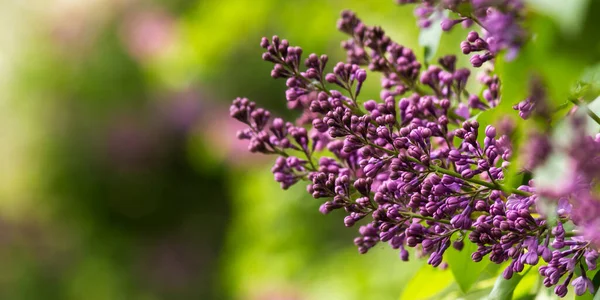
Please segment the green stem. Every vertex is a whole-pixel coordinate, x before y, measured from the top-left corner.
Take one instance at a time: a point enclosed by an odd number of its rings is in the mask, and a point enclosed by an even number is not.
[[[303,153],[304,153],[313,171],[317,171],[317,169],[314,163],[313,162],[311,154],[305,149],[303,149]]]
[[[398,152],[397,151],[393,151],[375,144],[366,139],[363,138],[359,136],[355,135],[356,137],[360,138],[363,142],[363,143],[367,144],[388,154],[389,155],[397,156],[398,154]]]
[[[595,113],[587,107],[588,106],[583,104],[577,99],[569,98],[569,101],[576,105],[580,107],[583,107],[590,118],[592,118],[596,123],[600,125],[600,117]]]
[[[487,31],[489,31],[475,16],[471,15],[470,15],[466,17],[470,19],[483,29]]]

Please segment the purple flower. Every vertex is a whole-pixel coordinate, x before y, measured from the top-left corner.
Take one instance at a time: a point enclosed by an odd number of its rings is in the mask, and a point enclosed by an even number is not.
[[[567,151],[572,161],[571,178],[565,178],[565,188],[561,190],[538,188],[532,180],[516,188],[510,187],[505,179],[507,168],[512,167],[513,147],[510,138],[512,123],[501,127],[481,126],[472,115],[496,107],[501,99],[500,79],[489,70],[477,78],[484,89],[480,96],[470,93],[467,88],[470,70],[456,68],[456,56],[444,56],[434,65],[423,68],[413,51],[395,42],[379,27],[366,26],[353,12],[343,11],[337,28],[351,38],[342,44],[348,59],[334,65],[331,71],[327,71],[328,56],[312,54],[302,61],[303,50],[278,37],[260,40],[264,60],[273,64],[272,77],[285,79],[288,108],[302,110],[302,114],[295,124],[271,117],[270,113],[244,98],[235,99],[230,109],[231,116],[247,126],[237,137],[250,142],[249,151],[278,156],[272,170],[276,181],[285,189],[301,181],[307,181],[307,192],[322,203],[318,210],[325,215],[336,209],[344,212],[343,226],[360,228],[354,242],[361,254],[382,242],[398,250],[401,260],[408,260],[407,246],[416,248],[417,257],[425,257],[431,266],[445,268],[444,257],[447,248],[463,249],[465,236],[478,247],[470,256],[476,262],[486,259],[498,264],[508,262],[502,274],[507,279],[524,270],[526,265],[544,264],[538,269],[546,287],[555,286],[555,294],[565,296],[570,282],[578,295],[592,288],[583,265],[590,271],[596,267],[600,234],[596,233],[600,220],[600,204],[593,188],[600,169],[600,137],[578,136]],[[485,27],[482,35],[472,30],[461,44],[462,53],[472,54],[470,61],[476,67],[493,60],[499,50],[517,51],[526,36],[520,27],[522,6],[518,0],[470,1],[474,8],[473,14],[442,22],[443,29],[448,30],[459,23],[477,22]],[[529,99],[516,106],[522,116],[548,116],[544,103],[544,86],[534,79]],[[556,149],[544,134],[530,139],[527,150],[528,169],[540,165]],[[461,1],[423,1],[401,0],[400,3],[420,3],[415,12],[423,26],[429,26],[430,16],[440,9],[456,10]],[[367,70],[381,74],[381,100],[360,99],[362,87],[367,78]],[[557,218],[551,219],[537,211],[537,204],[547,198],[558,202]],[[578,230],[566,232],[564,224],[572,221]],[[573,280],[576,271],[581,275]]]

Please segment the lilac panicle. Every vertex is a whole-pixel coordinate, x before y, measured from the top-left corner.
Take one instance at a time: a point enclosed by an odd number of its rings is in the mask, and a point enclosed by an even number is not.
[[[538,269],[545,286],[554,287],[556,295],[565,296],[570,284],[577,294],[594,290],[585,271],[596,268],[598,234],[588,229],[599,225],[600,206],[590,189],[590,179],[599,176],[600,165],[582,163],[581,158],[590,153],[600,157],[600,138],[580,137],[571,153],[578,177],[560,194],[538,189],[532,181],[515,188],[506,187],[505,176],[513,158],[513,148],[509,136],[514,126],[504,121],[499,127],[481,125],[472,117],[478,113],[496,107],[501,99],[499,77],[488,70],[477,78],[483,90],[480,96],[470,93],[466,86],[472,72],[457,67],[455,56],[444,56],[434,65],[423,67],[412,50],[393,41],[382,28],[365,25],[352,11],[343,11],[336,27],[351,38],[341,44],[347,55],[347,62],[339,62],[327,69],[327,55],[310,54],[303,59],[303,50],[276,36],[262,39],[259,45],[265,50],[262,59],[273,64],[271,77],[285,80],[287,88],[285,95],[289,108],[301,110],[301,117],[294,123],[271,117],[271,113],[245,98],[235,99],[230,110],[231,116],[247,125],[247,129],[240,131],[237,137],[249,141],[249,151],[278,156],[271,172],[284,190],[301,181],[307,182],[307,191],[314,199],[322,199],[319,211],[325,215],[337,209],[345,211],[344,227],[358,227],[358,235],[353,242],[362,254],[383,241],[398,250],[401,260],[409,260],[407,248],[416,248],[416,257],[426,257],[429,265],[445,268],[444,254],[451,246],[461,251],[467,241],[478,247],[470,256],[476,262],[486,259],[498,264],[508,262],[502,274],[507,279],[524,270],[527,265],[544,264]],[[483,25],[484,33],[471,32],[461,46],[464,53],[479,52],[469,59],[476,67],[493,59],[500,49],[518,50],[524,34],[519,26],[522,7],[519,1],[475,1],[469,1],[475,9],[471,15],[441,22],[443,29],[448,30],[458,24],[468,25],[473,22]],[[428,26],[429,16],[439,9],[457,9],[457,1],[423,1],[399,0],[400,4],[419,3],[416,12],[422,26]],[[359,99],[368,70],[381,75],[381,99]],[[530,169],[540,165],[553,149],[542,137],[529,149]],[[556,221],[550,221],[536,210],[541,197],[561,198]],[[528,104],[520,105],[521,115],[543,108],[543,87],[535,84]],[[585,229],[580,232],[566,232],[563,224],[570,221]],[[576,197],[584,200],[571,201]]]

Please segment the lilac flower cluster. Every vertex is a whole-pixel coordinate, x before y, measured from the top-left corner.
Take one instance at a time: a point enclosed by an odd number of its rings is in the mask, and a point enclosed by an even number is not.
[[[275,117],[246,98],[235,99],[231,107],[231,116],[249,126],[237,136],[250,141],[249,151],[279,155],[272,169],[275,179],[285,189],[301,181],[308,181],[307,190],[315,199],[325,199],[319,210],[324,214],[339,209],[345,210],[344,226],[351,227],[360,223],[359,235],[354,241],[360,253],[365,253],[380,242],[387,242],[393,249],[399,249],[402,261],[409,258],[407,247],[415,248],[419,256],[426,256],[432,266],[442,266],[445,251],[451,247],[462,250],[466,239],[478,246],[471,256],[475,262],[486,258],[495,263],[509,262],[503,274],[506,279],[524,270],[525,265],[537,265],[542,259],[547,264],[539,269],[546,286],[555,286],[556,295],[564,296],[570,283],[578,294],[594,289],[585,271],[595,269],[598,255],[595,245],[578,233],[564,231],[571,214],[577,222],[592,222],[584,216],[575,217],[575,210],[561,210],[558,221],[552,222],[537,213],[536,204],[540,195],[531,182],[516,189],[506,186],[504,177],[513,154],[511,140],[492,126],[483,127],[471,117],[478,112],[497,106],[500,100],[498,76],[486,72],[479,78],[484,90],[481,98],[465,89],[471,71],[456,68],[456,56],[441,57],[438,66],[421,67],[412,50],[393,42],[380,27],[367,26],[350,11],[344,11],[337,27],[352,38],[341,44],[347,53],[347,63],[336,63],[331,73],[326,72],[328,56],[312,54],[302,61],[302,50],[275,36],[271,40],[263,38],[260,44],[265,50],[263,60],[273,63],[272,77],[286,79],[288,106],[305,111],[296,125]],[[486,24],[493,20],[495,12],[508,15],[522,8],[513,1],[473,1],[476,14],[465,17]],[[381,74],[381,101],[358,101],[367,76],[366,69]],[[494,55],[502,43],[511,46],[514,40],[502,39],[491,31],[485,42],[475,33],[470,34],[474,43],[487,43],[485,50]],[[456,9],[455,5],[469,1],[423,1],[423,7]],[[578,151],[599,150],[600,139],[583,139]],[[580,164],[581,175],[597,178],[599,169]],[[577,267],[582,275],[573,279]],[[303,124],[311,124],[310,130],[304,129]]]
[[[479,67],[484,63],[491,60],[502,50],[507,49],[507,60],[515,57],[527,37],[526,33],[521,26],[523,15],[524,6],[521,0],[396,0],[400,4],[419,4],[414,11],[420,27],[431,27],[434,16],[441,15],[441,11],[445,9],[450,10],[457,14],[458,18],[441,20],[440,25],[444,31],[448,31],[458,24],[462,24],[465,28],[470,27],[475,23],[481,27],[483,33],[482,37],[475,31],[471,31],[461,45],[461,49],[464,54],[479,52],[471,57],[470,61],[474,67]]]

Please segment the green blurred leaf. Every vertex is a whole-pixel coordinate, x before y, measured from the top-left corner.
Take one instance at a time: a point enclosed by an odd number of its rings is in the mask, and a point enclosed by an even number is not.
[[[462,3],[460,4],[459,4],[455,11],[456,12],[463,16],[468,16],[472,14],[474,9],[473,10],[473,5],[470,3]]]
[[[535,296],[541,288],[547,289],[542,283],[543,278],[539,275],[537,266],[533,266],[523,274],[522,273],[522,278],[519,283],[516,287],[513,293],[513,298],[522,300],[529,299],[535,299]]]
[[[527,3],[533,8],[541,12],[550,16],[554,21],[558,23],[562,31],[568,34],[578,34],[584,25],[586,8],[587,8],[590,0],[570,0],[566,1],[546,0],[526,0]]]
[[[597,98],[600,94],[600,63],[598,63],[585,69],[581,78],[572,88],[571,91],[573,98],[586,100],[586,102]]]
[[[462,292],[466,294],[480,277],[481,273],[489,263],[488,261],[474,262],[471,258],[471,254],[477,250],[477,245],[474,244],[467,239],[464,239],[464,247],[461,252],[451,247],[445,252],[445,257],[451,271]]]
[[[536,33],[534,38],[522,48],[517,58],[513,61],[507,62],[501,55],[497,61],[497,70],[502,82],[501,88],[502,100],[514,104],[526,98],[529,93],[530,79],[535,76],[541,79],[548,91],[548,96],[551,107],[562,105],[571,93],[571,86],[575,84],[589,62],[587,57],[582,55],[574,58],[572,45],[562,39],[557,26],[551,19],[542,15],[532,15],[530,19],[529,30]]]
[[[519,102],[527,97],[527,93],[529,76],[528,68],[531,64],[531,61],[528,56],[530,54],[524,49],[514,61],[508,62],[507,63],[503,55],[498,55],[496,66],[496,71],[501,80],[500,93],[502,96],[501,105],[510,106]]]
[[[440,41],[442,34],[442,30],[440,24],[442,20],[448,17],[448,11],[444,10],[443,12],[434,12],[430,17],[431,25],[427,28],[421,28],[419,36],[419,45],[423,46],[424,50],[424,58],[425,62],[431,61],[434,57],[437,51]]]
[[[513,294],[517,286],[525,275],[528,273],[531,268],[530,268],[523,274],[513,274],[512,279],[506,280],[500,273],[493,288],[487,299],[488,300],[508,300],[512,299]]]
[[[403,300],[410,299],[408,300],[429,299],[433,298],[437,295],[449,287],[453,281],[453,277],[450,271],[432,267],[429,265],[423,265],[411,280],[405,288],[399,299]]]

